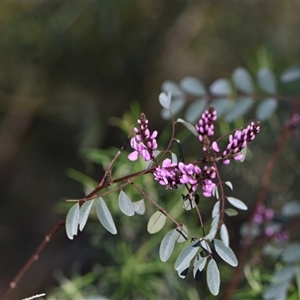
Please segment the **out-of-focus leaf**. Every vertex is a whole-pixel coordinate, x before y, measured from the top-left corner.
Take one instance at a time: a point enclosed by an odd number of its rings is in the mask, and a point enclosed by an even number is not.
[[[147,229],[147,231],[151,234],[153,234],[159,231],[164,227],[166,220],[166,215],[160,211],[156,211],[150,218],[148,222]]]
[[[278,100],[274,98],[264,98],[259,104],[256,111],[256,118],[261,121],[263,121],[267,119],[271,116],[273,115],[273,114],[276,110],[278,106]]]
[[[185,114],[185,118],[188,122],[193,123],[194,123],[199,120],[199,119],[207,104],[207,100],[203,99],[198,99],[191,103],[188,107]]]
[[[300,65],[298,65],[290,67],[283,72],[281,76],[281,81],[285,83],[292,82],[300,79]]]
[[[210,292],[215,296],[219,294],[220,282],[220,273],[217,264],[214,259],[211,259],[208,264],[207,271],[207,282]]]
[[[72,240],[75,234],[76,236],[78,231],[79,215],[79,207],[80,209],[78,202],[72,206],[69,211],[66,218],[66,224],[65,222],[66,231],[68,238]]]
[[[126,215],[129,216],[133,216],[135,212],[135,208],[134,205],[130,199],[125,192],[121,190],[119,194],[118,201],[120,210]]]
[[[198,132],[197,132],[195,127],[191,124],[180,118],[178,118],[177,121],[178,123],[182,123],[188,130],[196,136],[198,136]]]
[[[257,71],[257,80],[259,85],[262,89],[268,93],[273,94],[275,94],[277,91],[277,86],[276,79],[274,74],[269,68],[265,67],[262,68]]]
[[[162,92],[163,93],[160,93],[159,97],[159,101],[162,107],[166,109],[169,109],[170,108],[171,100],[171,92],[166,93]]]
[[[87,201],[80,207],[79,214],[79,228],[81,232],[85,226],[91,209],[94,202],[94,200],[89,200],[91,201]]]
[[[173,115],[175,115],[179,112],[180,112],[183,107],[184,107],[185,103],[184,99],[182,98],[172,99],[170,106],[170,109]],[[167,120],[171,118],[171,115],[169,109],[162,108],[161,115],[164,120]]]
[[[214,242],[215,249],[219,256],[226,262],[232,266],[235,267],[238,265],[238,261],[234,253],[231,248],[226,246],[221,240],[215,239]]]
[[[205,96],[207,93],[204,84],[198,79],[194,77],[189,76],[183,78],[180,83],[180,87],[186,92],[193,95],[198,96]]]
[[[176,231],[177,230],[173,229],[166,234],[161,242],[159,250],[159,254],[161,261],[166,262],[170,257],[174,249],[175,244],[176,240]]]
[[[211,93],[212,94],[216,96],[227,96],[231,94],[231,88],[229,80],[224,78],[220,78],[220,79],[215,80],[211,85],[209,89]]]
[[[231,122],[239,118],[244,116],[251,108],[253,104],[253,99],[250,97],[238,97],[236,101],[232,108],[229,110],[225,116],[225,119],[227,122]]]
[[[276,300],[280,299],[281,300],[285,300],[287,299],[287,295],[288,289],[290,285],[290,282],[286,281],[276,284],[272,284],[263,294],[263,299],[266,300]]]
[[[96,202],[96,211],[98,218],[100,222],[106,230],[113,234],[117,234],[117,230],[111,214],[104,200],[103,200],[100,196]]]
[[[233,197],[227,197],[227,199],[231,205],[232,205],[237,208],[241,210],[246,210],[248,209],[245,203],[240,200]]]
[[[186,265],[190,263],[190,262],[194,257],[198,251],[199,249],[199,244],[200,246],[199,240],[196,240],[186,246],[180,253],[176,261],[174,266],[175,270],[179,270]]]
[[[295,242],[293,243],[289,243],[283,251],[282,254],[282,260],[285,262],[290,263],[294,263],[298,261],[300,261],[300,244],[299,242]]]
[[[282,208],[282,214],[287,217],[292,217],[299,216],[300,214],[300,202],[295,200],[292,200],[285,203]]]
[[[168,81],[163,82],[162,87],[162,91],[166,93],[171,92],[172,96],[175,97],[179,96],[183,96],[183,93],[175,82],[167,80]]]
[[[223,116],[227,111],[230,105],[230,100],[226,98],[221,98],[223,99],[217,99],[213,100],[210,104],[210,106],[214,107],[217,112],[218,117]]]
[[[134,202],[133,201],[134,208],[136,213],[140,215],[144,215],[146,209],[144,199],[141,199],[141,200]]]
[[[254,89],[253,88],[253,81],[251,76],[248,70],[242,67],[238,67],[240,68],[236,68],[233,73],[233,81],[236,87],[242,92],[249,94],[253,93]]]

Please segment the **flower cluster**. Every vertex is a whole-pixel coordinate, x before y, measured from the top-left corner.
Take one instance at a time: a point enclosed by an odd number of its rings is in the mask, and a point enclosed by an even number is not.
[[[208,141],[207,137],[210,137],[214,135],[214,123],[217,119],[217,114],[216,110],[212,107],[209,107],[209,109],[202,113],[201,117],[196,125],[196,129],[199,134],[199,141],[203,143],[204,143],[203,150],[204,151],[206,151],[209,144],[207,146]]]
[[[243,158],[243,154],[239,153],[240,151],[246,147],[248,142],[254,140],[257,134],[259,133],[260,129],[260,122],[258,121],[256,122],[251,122],[245,129],[241,130],[236,130],[234,134],[229,136],[229,142],[226,148],[222,153],[221,155],[223,164],[229,164],[232,157],[235,160],[242,160]],[[216,153],[220,153],[221,152],[219,147],[216,141],[212,143],[212,148]]]
[[[274,213],[273,209],[269,208],[267,208],[263,205],[262,204],[257,207],[253,219],[256,224],[260,225],[264,225],[264,233],[266,237],[272,238],[277,242],[284,242],[288,241],[289,237],[289,235],[287,231],[283,231],[280,224],[272,222],[272,221],[274,217]]]
[[[158,166],[153,173],[155,179],[162,185],[166,186],[167,189],[173,189],[178,187],[178,185],[189,185],[189,192],[195,192],[200,184],[202,188],[203,195],[206,197],[211,197],[215,184],[211,180],[215,178],[216,174],[214,167],[205,166],[202,172],[198,166],[191,164],[185,164],[180,161],[178,165],[174,163],[168,158],[162,162],[162,166]]]
[[[128,159],[132,161],[138,160],[138,156],[142,156],[145,161],[149,161],[149,160],[153,159],[153,150],[156,150],[158,145],[157,144],[156,138],[158,133],[155,131],[151,134],[149,129],[148,128],[148,121],[144,113],[141,113],[140,120],[139,118],[138,123],[141,129],[135,128],[134,129],[136,136],[132,138],[130,143],[132,148],[136,151],[134,151],[128,155]]]

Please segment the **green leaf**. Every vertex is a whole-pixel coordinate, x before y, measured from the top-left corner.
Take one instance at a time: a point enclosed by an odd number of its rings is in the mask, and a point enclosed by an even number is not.
[[[176,233],[176,241],[179,243],[185,242],[188,238],[188,232],[187,227],[183,224],[180,225],[176,227],[178,228],[175,229]]]
[[[186,246],[180,253],[176,261],[174,266],[175,270],[179,270],[183,268],[185,266],[190,263],[190,262],[194,257],[198,251],[200,245],[199,240],[194,241]]]
[[[294,263],[298,261],[300,261],[300,244],[299,242],[295,242],[293,243],[289,243],[285,248],[282,253],[282,260],[285,262],[290,263]]]
[[[257,78],[259,86],[266,92],[271,94],[275,94],[277,92],[276,83],[276,79],[274,74],[269,68],[266,67],[260,68],[257,73]]]
[[[273,98],[264,98],[259,104],[256,111],[256,118],[261,121],[263,121],[267,119],[271,116],[273,115],[273,114],[276,110],[278,106],[278,102],[277,99]]]
[[[227,197],[227,199],[231,205],[232,205],[237,208],[241,210],[246,210],[248,209],[246,205],[247,204],[245,204],[240,200],[233,197]]]
[[[220,273],[217,264],[214,259],[211,259],[208,264],[207,271],[207,282],[210,292],[215,296],[219,294],[220,282]]]
[[[171,92],[172,96],[176,97],[179,96],[183,96],[183,93],[175,82],[167,80],[162,85],[162,90],[166,93]]]
[[[185,114],[185,118],[188,122],[193,123],[197,122],[199,119],[207,104],[207,100],[203,99],[197,99],[188,106]]]
[[[254,103],[252,98],[250,97],[238,97],[236,101],[232,108],[229,110],[225,116],[225,120],[228,122],[231,122],[239,118],[244,116],[251,108],[253,104]]]
[[[232,190],[233,190],[233,186],[231,182],[230,181],[226,181],[225,184]]]
[[[103,200],[100,196],[96,202],[96,211],[98,218],[100,222],[106,230],[113,234],[117,234],[117,230],[114,223],[112,216],[104,200]]]
[[[220,228],[220,235],[221,239],[226,247],[229,247],[229,236],[227,228],[225,224],[222,224]]]
[[[205,96],[207,93],[204,84],[198,79],[194,77],[189,76],[183,78],[180,83],[180,87],[186,92],[193,95],[198,96]]]
[[[233,73],[233,82],[237,88],[238,89],[242,92],[249,94],[253,93],[254,89],[253,88],[253,81],[251,76],[247,69],[240,67],[238,68],[236,68]]]
[[[232,266],[235,267],[238,265],[238,261],[234,253],[231,248],[226,246],[221,240],[215,239],[214,242],[215,249],[219,256],[226,262]]]
[[[150,218],[148,222],[147,229],[147,231],[151,234],[157,233],[159,231],[163,228],[166,222],[166,215],[160,211],[156,211]]]
[[[180,118],[179,119],[178,117],[177,122],[181,123],[192,133],[196,136],[198,136],[199,135],[195,127],[191,124]]]
[[[69,239],[73,240],[74,235],[77,235],[78,230],[79,216],[79,204],[78,202],[72,206],[69,211],[66,218],[66,224],[65,222],[66,229],[66,233]]]
[[[211,85],[209,89],[212,94],[218,96],[226,96],[231,94],[231,88],[229,80],[224,78],[220,78],[220,79],[215,80]]]
[[[218,117],[223,116],[227,111],[230,104],[230,100],[227,98],[224,98],[220,99],[216,99],[211,102],[211,106],[214,107],[217,112]]]
[[[118,203],[119,203],[119,207],[122,212],[123,213],[128,216],[133,216],[135,212],[135,208],[134,205],[130,199],[125,192],[121,190],[119,194]]]
[[[177,230],[173,229],[166,234],[161,242],[159,250],[159,254],[161,261],[166,262],[170,257],[174,249],[175,244],[176,240],[176,231]]]
[[[88,200],[90,201],[86,201],[80,208],[79,213],[79,230],[82,231],[86,224],[91,208],[94,202],[94,200]]]
[[[146,208],[145,205],[144,199],[141,199],[141,200],[134,202],[133,201],[134,208],[136,213],[140,215],[144,215],[145,213]]]
[[[285,83],[286,83],[298,80],[300,79],[300,65],[297,65],[290,67],[283,72],[281,76],[281,81]]]
[[[167,109],[163,108],[161,112],[161,115],[164,120],[167,120],[171,118],[170,110],[171,110],[171,111],[173,115],[175,115],[179,112],[180,112],[183,107],[184,107],[185,103],[184,99],[182,98],[178,98],[171,101],[170,109]]]
[[[225,213],[229,216],[234,216],[238,215],[238,211],[236,211],[236,210],[231,208],[227,208],[226,210],[225,208]]]
[[[163,92],[161,93],[160,93],[159,97],[159,101],[162,107],[166,109],[169,109],[170,108],[171,100],[171,92],[167,92],[169,93],[167,94]]]

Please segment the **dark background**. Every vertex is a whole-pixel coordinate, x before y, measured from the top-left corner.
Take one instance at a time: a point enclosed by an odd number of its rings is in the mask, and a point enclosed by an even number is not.
[[[34,2],[0,2],[0,218],[0,289],[4,288],[34,250],[43,237],[63,216],[54,207],[65,198],[77,198],[83,195],[81,185],[66,176],[66,169],[70,167],[84,172],[84,164],[77,151],[84,147],[119,147],[123,142],[123,137],[116,128],[109,126],[109,117],[122,115],[132,101],[138,101],[152,123],[162,127],[158,98],[162,82],[167,79],[178,81],[186,75],[196,76],[208,84],[218,77],[229,76],[234,68],[251,64],[261,46],[269,49],[278,68],[299,62],[300,40],[300,3],[290,2],[259,2],[125,1],[101,1],[97,2]],[[18,297],[25,297],[51,283],[52,273],[56,267],[67,271],[74,260],[82,259],[81,251],[85,236],[70,242],[63,231],[56,236],[39,261],[22,281]]]

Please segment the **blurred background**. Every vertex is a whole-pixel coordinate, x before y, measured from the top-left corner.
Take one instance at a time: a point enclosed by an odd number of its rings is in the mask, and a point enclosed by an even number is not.
[[[69,167],[87,173],[85,162],[79,154],[81,149],[100,147],[104,149],[121,146],[127,136],[111,124],[111,117],[122,117],[130,108],[130,103],[138,102],[155,128],[163,127],[158,100],[162,82],[168,79],[176,81],[187,75],[199,77],[207,85],[219,77],[230,76],[233,69],[239,66],[250,66],[256,60],[258,51],[263,47],[270,52],[274,60],[275,70],[299,62],[300,44],[300,3],[287,2],[277,3],[260,2],[130,1],[100,1],[96,2],[40,2],[30,3],[4,2],[0,4],[0,210],[0,291],[4,288],[29,257],[46,233],[61,219],[65,212],[59,204],[67,198],[78,198],[83,196],[82,186],[65,174]],[[78,262],[85,271],[89,270],[88,235],[82,234],[72,242],[67,239],[62,229],[46,249],[41,258],[24,278],[12,297],[17,299],[47,290],[58,283],[53,274],[58,269],[69,275],[74,262]],[[91,174],[98,181],[101,176],[101,168],[95,168]]]

